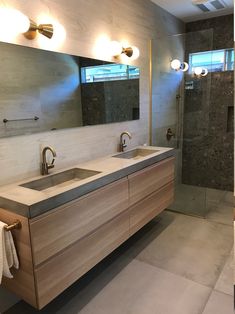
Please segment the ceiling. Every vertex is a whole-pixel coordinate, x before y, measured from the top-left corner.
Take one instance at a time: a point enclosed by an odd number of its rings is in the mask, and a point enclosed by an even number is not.
[[[233,0],[218,0],[226,7],[223,9],[216,10],[211,4],[212,0],[156,0],[150,0],[172,14],[185,22],[195,21],[196,20],[209,18],[224,15],[233,13],[234,8],[234,4]],[[197,6],[193,5],[192,1],[197,1],[198,3],[202,3],[202,2],[212,11],[208,12],[204,12],[200,10]]]

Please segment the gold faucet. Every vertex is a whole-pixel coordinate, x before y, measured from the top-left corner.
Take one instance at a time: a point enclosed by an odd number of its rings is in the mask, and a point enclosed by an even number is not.
[[[120,138],[120,151],[122,152],[125,150],[123,149],[127,147],[126,140],[124,139],[123,138],[124,135],[127,135],[129,138],[130,139],[132,138],[131,134],[129,132],[125,131],[121,133]]]
[[[56,154],[55,150],[51,147],[50,146],[46,146],[42,151],[42,156],[41,173],[42,175],[46,175],[50,172],[47,171],[52,168],[54,168],[54,163],[56,155]],[[46,153],[48,150],[51,151],[52,155],[53,155],[53,159],[51,163],[52,164],[48,164],[46,158]]]

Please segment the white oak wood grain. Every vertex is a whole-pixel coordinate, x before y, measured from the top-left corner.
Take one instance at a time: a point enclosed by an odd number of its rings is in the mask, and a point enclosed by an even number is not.
[[[159,214],[169,206],[174,200],[174,185],[173,181],[156,191],[141,201],[134,205],[130,209],[130,234],[132,235],[140,229],[151,220]]]
[[[89,236],[79,241],[36,269],[36,276],[38,292],[39,308],[41,308],[53,299],[94,266],[122,243],[129,237],[129,215],[125,214],[122,214],[103,226]]]
[[[130,204],[130,206],[147,196],[156,191],[174,179],[174,157],[162,161],[135,173],[129,176],[128,175],[129,182]]]
[[[65,248],[92,232],[103,224],[112,219],[128,208],[128,183],[127,178],[124,178],[87,195],[57,208],[53,211],[33,219],[30,225],[32,242],[32,246],[34,258],[34,264],[37,265],[41,263]]]

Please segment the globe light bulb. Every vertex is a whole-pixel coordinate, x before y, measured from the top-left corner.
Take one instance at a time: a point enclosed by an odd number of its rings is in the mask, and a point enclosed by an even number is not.
[[[203,73],[203,69],[200,67],[196,67],[194,70],[195,75],[199,76]]]
[[[122,44],[120,42],[116,41],[112,41],[110,42],[110,46],[109,48],[111,56],[116,57],[121,55],[123,50]]]
[[[180,70],[181,66],[181,64],[180,60],[176,59],[175,59],[171,61],[171,68],[176,71]]]
[[[28,17],[23,14],[19,11],[14,9],[3,7],[1,8],[0,9],[0,33],[3,35],[10,36],[15,36],[19,34],[20,33],[24,33],[28,31],[30,26],[30,21]]]
[[[138,48],[134,46],[132,46],[133,52],[132,56],[131,57],[132,60],[135,60],[139,58],[140,54],[140,52]]]

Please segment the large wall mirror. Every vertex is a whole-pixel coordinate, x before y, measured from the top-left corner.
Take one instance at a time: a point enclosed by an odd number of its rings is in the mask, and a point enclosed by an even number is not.
[[[0,137],[13,136],[60,129],[134,120],[139,119],[139,67],[131,66],[53,52],[0,42]]]

